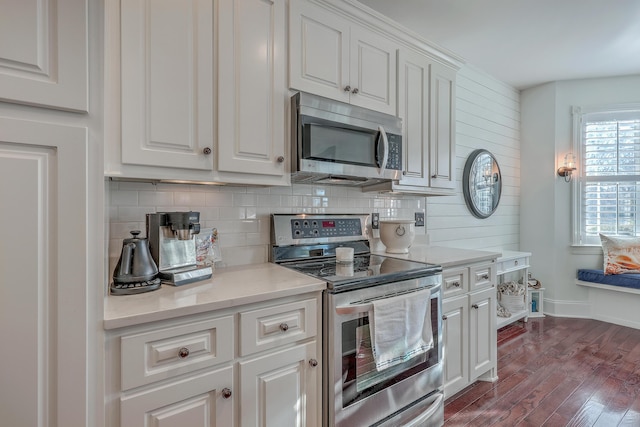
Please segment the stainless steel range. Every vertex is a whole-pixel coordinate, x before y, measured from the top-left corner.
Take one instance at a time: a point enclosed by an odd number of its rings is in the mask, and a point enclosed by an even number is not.
[[[327,281],[323,304],[323,354],[325,371],[323,381],[324,426],[442,426],[444,417],[441,306],[441,266],[370,254],[368,215],[273,214],[272,219],[270,261]],[[373,308],[394,303],[404,302],[423,304],[425,333],[433,346],[415,354],[409,353],[389,367],[383,366],[375,354],[373,339],[374,320],[377,315]],[[339,247],[354,248],[353,262],[337,262],[335,250]],[[381,324],[378,316],[375,329],[382,330],[390,324]],[[396,333],[401,337],[406,329],[401,325]]]

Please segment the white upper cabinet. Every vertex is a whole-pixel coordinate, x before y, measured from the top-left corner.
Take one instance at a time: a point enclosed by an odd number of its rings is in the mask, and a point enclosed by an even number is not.
[[[455,70],[437,63],[433,63],[431,71],[431,114],[429,154],[430,162],[430,187],[453,190],[456,184],[455,145],[455,80],[456,74]]]
[[[213,56],[214,27],[213,0],[122,0],[121,5],[121,93],[122,163],[129,164],[208,170],[213,170],[214,117],[213,94],[214,71]]]
[[[403,49],[398,53],[398,116],[402,119],[403,129],[403,174],[399,182],[400,185],[408,185],[424,187],[429,186],[429,142],[430,130],[429,125],[430,111],[429,90],[431,61],[426,56]]]
[[[287,118],[288,94],[286,83],[286,0],[123,0],[105,4],[107,28],[106,47],[107,56],[106,81],[107,113],[105,131],[105,174],[114,177],[158,180],[233,183],[253,185],[286,185],[290,183],[287,165],[288,122]]]
[[[417,51],[401,48],[398,53],[398,116],[402,119],[403,129],[403,174],[399,181],[376,184],[365,188],[365,191],[389,191],[430,195],[454,195],[456,180],[455,169],[455,69],[444,65],[435,59]]]
[[[288,100],[286,81],[286,15],[285,0],[220,0],[219,5],[218,36],[217,42],[219,55],[218,74],[218,136],[217,169],[223,181],[243,181],[243,174],[251,173],[254,177],[263,175],[257,180],[275,185],[289,183],[286,143],[288,139],[285,130],[289,122],[285,119]]]
[[[289,40],[290,88],[308,92],[371,109],[396,115],[396,55],[397,45],[391,40],[306,1],[295,1],[290,3],[290,33]]]
[[[88,63],[87,0],[67,0],[63,1],[45,0],[0,0],[0,100],[5,101],[65,110],[84,112],[88,111]]]

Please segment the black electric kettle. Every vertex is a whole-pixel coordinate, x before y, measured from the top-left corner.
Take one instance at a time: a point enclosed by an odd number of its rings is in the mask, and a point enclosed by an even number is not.
[[[115,268],[113,275],[113,282],[111,289],[111,294],[131,294],[145,292],[154,290],[160,287],[160,280],[158,277],[158,268],[151,255],[149,248],[149,242],[147,238],[138,237],[140,230],[131,230],[132,237],[123,240],[123,245],[120,258]]]

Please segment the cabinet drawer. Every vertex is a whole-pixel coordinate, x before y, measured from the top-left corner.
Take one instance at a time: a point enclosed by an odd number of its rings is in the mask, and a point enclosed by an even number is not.
[[[124,390],[153,382],[232,360],[234,355],[234,348],[233,339],[234,333],[233,316],[219,318],[125,336],[121,337],[121,388]]]
[[[468,268],[456,268],[452,269],[448,269],[443,272],[443,298],[445,298],[461,294],[468,292],[469,288],[468,272]]]
[[[317,299],[309,299],[302,301],[248,311],[240,313],[240,355],[243,356],[315,336],[317,332]]]
[[[497,274],[503,274],[512,271],[523,269],[529,267],[529,257],[525,256],[522,257],[514,258],[498,262],[497,265]]]
[[[491,286],[495,284],[496,278],[496,264],[488,264],[482,265],[474,266],[470,268],[470,291],[473,291],[486,288]]]

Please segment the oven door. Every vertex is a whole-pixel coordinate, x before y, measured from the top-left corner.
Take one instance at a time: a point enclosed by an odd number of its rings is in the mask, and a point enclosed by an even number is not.
[[[325,318],[325,366],[327,373],[325,379],[327,426],[367,426],[392,418],[396,418],[412,407],[416,417],[424,419],[426,412],[435,413],[435,418],[424,425],[441,425],[443,420],[441,414],[442,399],[436,399],[443,387],[442,341],[440,275],[381,285],[335,294],[326,293]],[[368,308],[359,302],[394,296],[401,293],[421,290],[427,285],[431,290],[430,310],[434,345],[432,349],[405,362],[380,371],[376,370],[371,351]],[[434,394],[433,399],[429,398],[429,402],[436,402],[437,409],[423,402],[427,396]],[[415,408],[425,408],[417,413]]]

